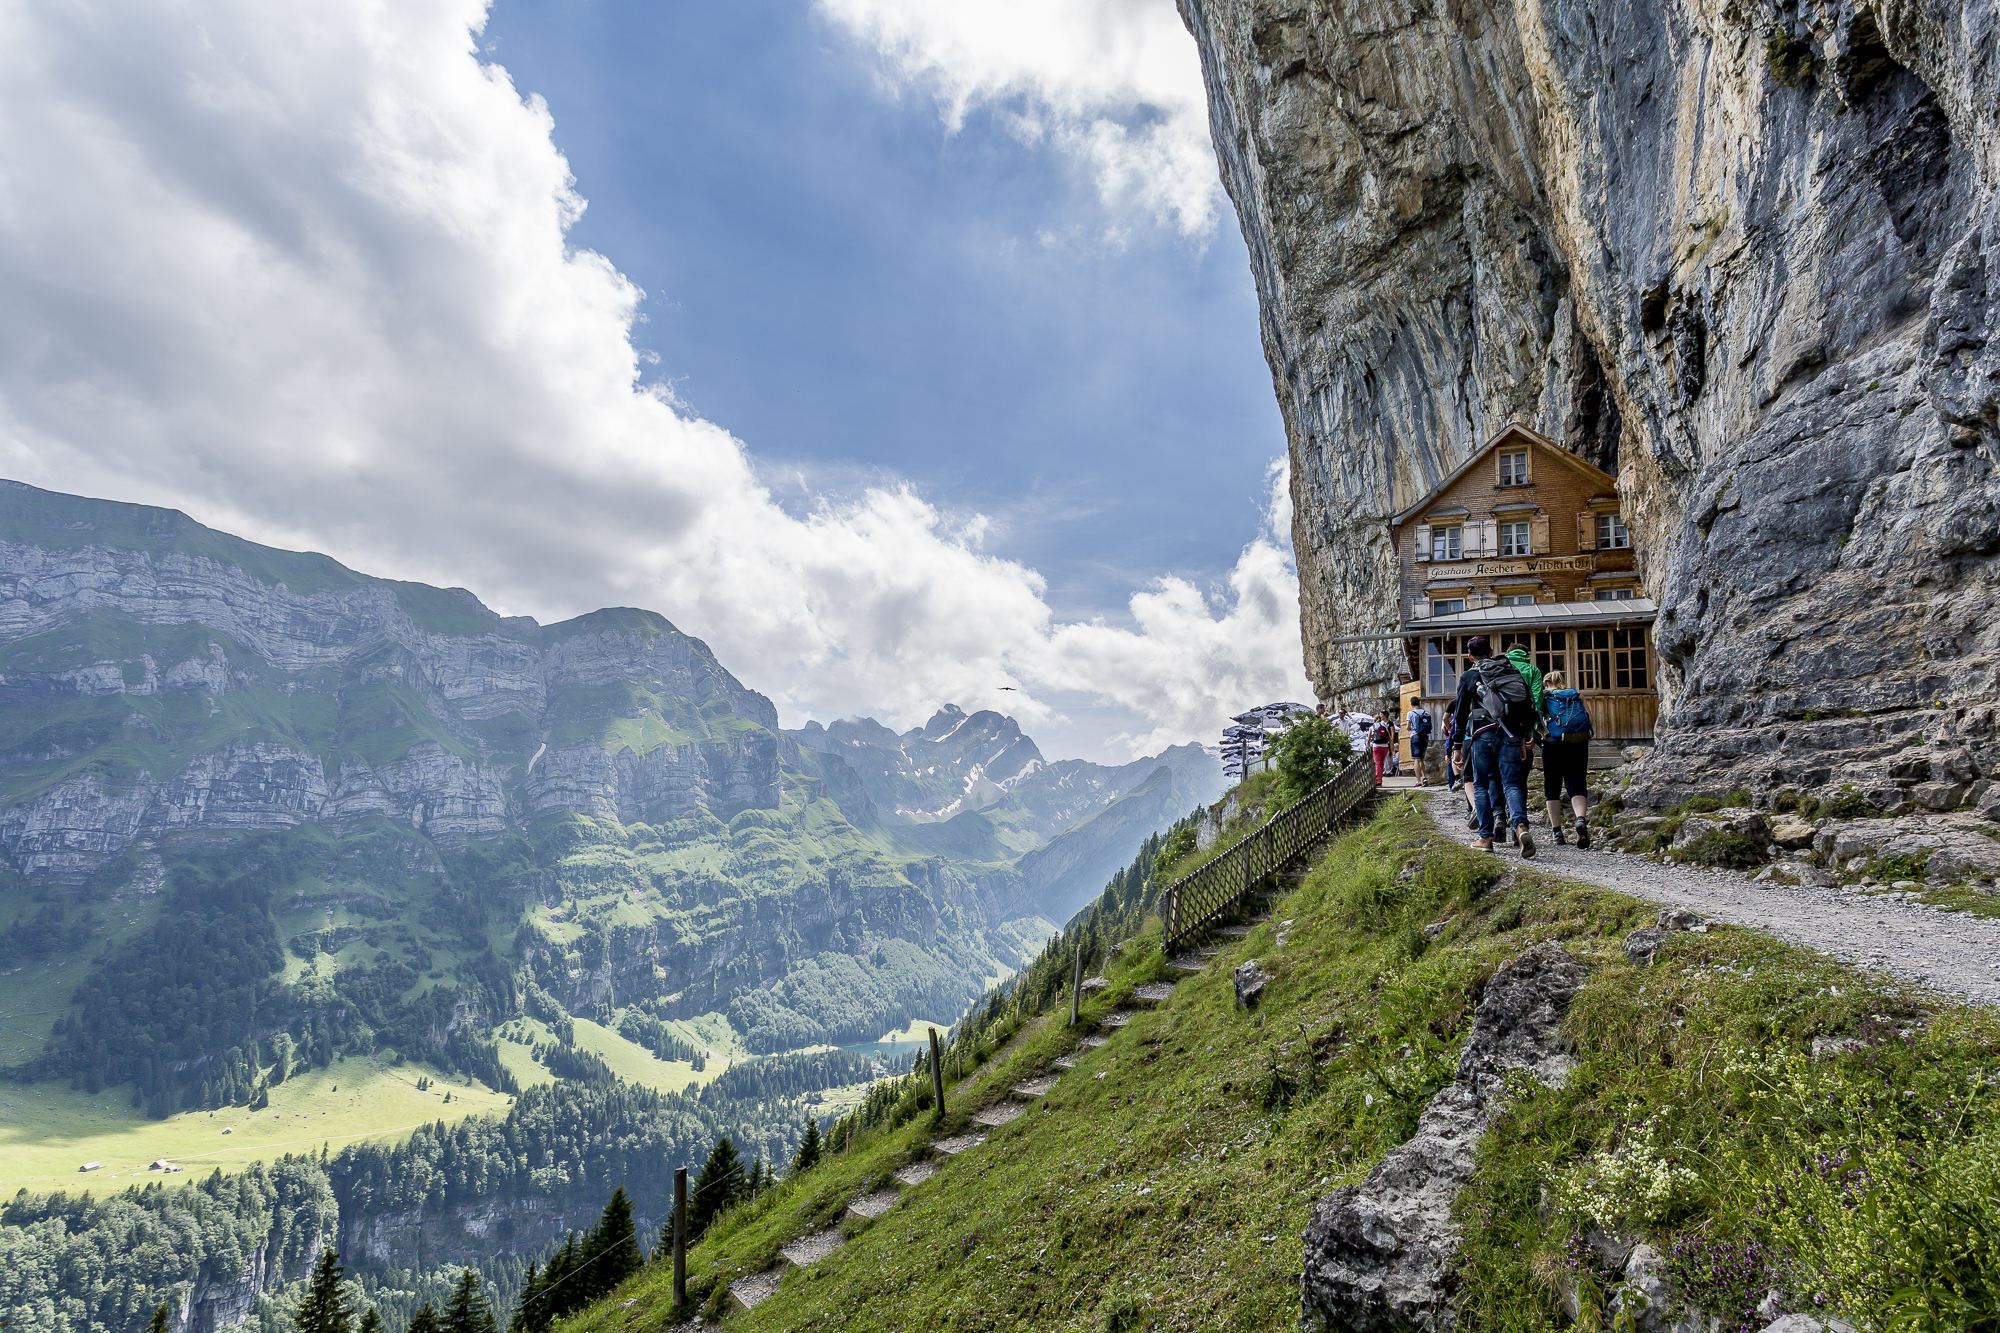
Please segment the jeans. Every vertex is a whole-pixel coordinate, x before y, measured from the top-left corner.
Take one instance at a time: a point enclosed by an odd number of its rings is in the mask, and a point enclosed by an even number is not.
[[[1472,738],[1468,747],[1480,838],[1489,841],[1494,835],[1494,816],[1504,800],[1504,817],[1512,827],[1526,826],[1526,764],[1520,742],[1504,736],[1498,728],[1492,728]]]

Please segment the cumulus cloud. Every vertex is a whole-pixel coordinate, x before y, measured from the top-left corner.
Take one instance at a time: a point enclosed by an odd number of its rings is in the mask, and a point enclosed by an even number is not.
[[[0,8],[0,424],[0,473],[51,488],[180,507],[211,524],[274,544],[323,550],[366,571],[472,588],[499,608],[552,621],[608,603],[652,606],[709,642],[740,677],[775,696],[788,721],[870,712],[906,724],[948,700],[990,700],[995,683],[1018,682],[1023,719],[1051,719],[1049,698],[1082,696],[1129,711],[1129,747],[1208,735],[1224,711],[1301,691],[1295,584],[1279,525],[1247,546],[1224,591],[1165,579],[1132,598],[1133,628],[1057,622],[1035,571],[982,550],[983,520],[951,515],[905,486],[879,484],[854,497],[779,507],[741,442],[642,383],[630,334],[640,293],[601,255],[567,247],[564,233],[583,210],[545,107],[476,55],[482,0],[329,0],[307,7],[229,0],[190,4],[77,2]]]
[[[1050,143],[1088,170],[1106,204],[1119,211],[1133,207],[1198,239],[1213,232],[1221,191],[1209,141],[1203,85],[1196,49],[1170,0],[818,0],[824,15],[881,54],[884,75],[894,86],[927,92],[936,98],[946,121],[955,131],[973,110],[991,110],[1025,140]]]

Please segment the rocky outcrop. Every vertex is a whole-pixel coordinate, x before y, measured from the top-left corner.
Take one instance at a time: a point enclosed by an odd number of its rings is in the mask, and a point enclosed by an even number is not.
[[[132,844],[176,837],[216,838],[316,821],[344,829],[372,816],[398,820],[446,846],[494,836],[539,816],[574,812],[629,823],[777,808],[781,744],[772,702],[740,684],[705,646],[651,612],[612,608],[552,626],[495,615],[468,592],[368,578],[323,557],[271,550],[211,531],[172,511],[80,499],[0,481],[0,766],[13,798],[0,806],[0,843],[26,873],[80,878]]]
[[[1418,498],[1507,422],[1519,419],[1616,474],[1647,587],[1659,603],[1660,743],[1641,764],[1631,797],[1642,804],[1735,787],[1817,786],[1846,760],[1877,761],[1914,734],[1991,745],[2000,633],[1989,606],[2000,555],[2000,282],[2000,67],[1988,57],[2000,12],[1993,1],[1835,0],[1714,6],[1686,0],[1484,0],[1412,9],[1371,0],[1179,0],[1201,52],[1216,151],[1250,251],[1267,357],[1288,431],[1307,667],[1321,697],[1372,699],[1397,678],[1400,646],[1335,642],[1396,624],[1395,582],[1384,517]]]
[[[1504,1094],[1507,1074],[1518,1070],[1550,1086],[1560,1086],[1572,1065],[1561,1044],[1561,1016],[1586,979],[1586,970],[1558,945],[1539,945],[1500,968],[1485,988],[1451,1084],[1431,1098],[1410,1141],[1390,1151],[1361,1185],[1343,1187],[1315,1205],[1306,1233],[1301,1328],[1358,1332],[1449,1328],[1450,1269],[1459,1234],[1450,1207],[1474,1171],[1478,1141]]]

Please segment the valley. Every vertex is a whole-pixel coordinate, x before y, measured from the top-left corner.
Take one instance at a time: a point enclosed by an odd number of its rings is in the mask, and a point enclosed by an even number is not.
[[[1220,792],[1220,765],[1192,744],[1121,767],[1046,759],[1011,718],[948,706],[901,734],[866,718],[783,730],[773,705],[657,614],[613,608],[550,627],[489,612],[470,593],[369,578],[323,558],[254,546],[167,512],[0,485],[0,1093],[1,1186],[33,1196],[210,1181],[214,1170],[256,1181],[290,1155],[322,1177],[357,1274],[419,1279],[443,1262],[483,1265],[492,1281],[593,1213],[616,1178],[655,1226],[672,1173],[728,1133],[751,1161],[788,1162],[808,1116],[832,1117],[1016,968],[1160,826]],[[262,1249],[259,1263],[231,1278],[198,1263],[181,1280],[182,1300],[242,1314],[301,1273]],[[248,1226],[278,1205],[237,1194],[225,1210]],[[467,1165],[427,1186],[440,1152]],[[533,1148],[498,1153],[492,1134]]]

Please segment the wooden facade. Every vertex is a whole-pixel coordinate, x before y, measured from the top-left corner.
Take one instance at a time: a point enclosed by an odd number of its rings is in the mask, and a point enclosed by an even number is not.
[[[1658,709],[1652,641],[1653,603],[1644,596],[1613,477],[1523,426],[1510,425],[1424,498],[1390,520],[1399,561],[1401,610],[1409,673],[1419,699],[1441,716],[1468,661],[1463,644],[1474,635],[1487,635],[1498,653],[1522,645],[1545,673],[1559,669],[1585,697],[1599,740],[1650,741]]]

